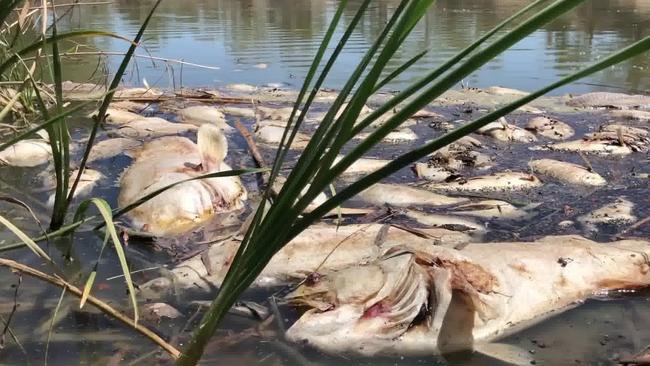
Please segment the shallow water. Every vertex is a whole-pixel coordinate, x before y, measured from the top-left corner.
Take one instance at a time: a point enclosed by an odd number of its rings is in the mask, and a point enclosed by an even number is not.
[[[650,333],[646,331],[650,309],[646,293],[639,293],[604,302],[591,300],[584,305],[503,340],[527,350],[539,365],[573,364],[578,359],[584,364],[609,364],[611,358],[636,352],[650,342]],[[580,225],[561,230],[557,225],[562,220],[573,219],[622,195],[626,196],[636,204],[635,213],[639,218],[647,217],[650,188],[647,179],[634,178],[632,171],[646,171],[647,154],[636,153],[624,158],[588,155],[591,165],[609,181],[609,186],[597,189],[572,188],[548,178],[539,189],[512,193],[487,193],[481,194],[523,204],[542,203],[533,212],[532,218],[522,222],[489,220],[486,240],[526,240],[552,234],[586,234]],[[363,359],[324,355],[305,347],[285,344],[276,336],[281,329],[273,323],[263,337],[254,336],[236,341],[231,345],[221,344],[240,332],[259,324],[255,321],[229,316],[205,356],[205,364],[228,364],[235,361],[245,365],[289,365],[310,363],[314,365],[401,365],[424,364],[457,365],[499,365],[504,364],[479,354],[456,355],[448,360],[436,357]],[[79,310],[76,298],[66,297],[60,312],[62,320],[56,323],[50,344],[48,360],[50,364],[96,364],[117,357],[140,364],[154,364],[162,361],[154,355],[141,361],[136,358],[156,349],[148,341],[86,305],[85,310]],[[41,363],[45,356],[45,346],[52,313],[60,294],[60,290],[47,287],[26,276],[18,291],[18,310],[12,320],[12,329],[29,352],[25,355],[10,340],[3,354],[12,364]],[[72,237],[55,240],[46,247],[76,284],[82,285],[98,255],[102,240],[101,233],[81,232]],[[485,144],[481,151],[500,160],[490,171],[514,170],[526,171],[529,158],[550,157],[583,164],[578,154],[530,150],[531,144],[501,143],[484,136],[474,135]],[[160,241],[158,250],[149,242],[131,239],[127,249],[132,270],[146,270],[134,276],[135,284],[141,284],[160,275],[157,266],[171,264],[163,249],[205,239],[204,233],[200,233],[177,241]],[[43,168],[21,169],[4,167],[0,170],[2,194],[17,195],[36,210],[42,220],[48,220],[37,203],[44,200],[47,192],[20,187],[39,187],[39,181],[33,177]],[[94,294],[123,309],[129,307],[124,291],[118,262],[112,250],[102,256]],[[120,173],[131,161],[126,155],[96,162],[92,167],[102,171],[106,177],[92,195],[104,197],[112,206],[116,205],[117,189],[115,185]],[[178,334],[197,309],[189,301],[210,298],[206,295],[178,294],[177,298],[166,299],[183,313],[182,319],[144,322],[168,337]],[[570,124],[576,129],[576,136],[595,130],[608,119],[606,111],[574,112],[559,107],[555,110],[549,107],[549,114]],[[444,102],[432,104],[428,109],[442,114],[446,120],[470,119],[484,112],[480,107],[467,114],[468,106],[476,106],[476,100],[459,104]],[[242,136],[231,134],[228,163],[235,168],[253,165]],[[0,289],[2,316],[11,314],[17,276],[2,270],[5,285]],[[4,213],[17,220],[20,227],[32,233],[38,231],[25,212],[0,201]],[[411,127],[419,136],[416,145],[444,133],[426,119]],[[388,159],[408,150],[410,145],[381,144],[369,155]],[[88,118],[78,117],[73,122],[75,140],[84,140]],[[604,241],[612,240],[624,227],[603,227],[594,238]],[[25,251],[14,251],[7,254],[17,260],[39,266],[32,253]],[[386,181],[406,183],[415,181],[413,171],[404,169]],[[288,327],[297,315],[296,310],[280,306],[282,324]],[[175,114],[155,104],[147,113],[174,120]],[[256,290],[246,294],[244,298],[264,302],[272,292]],[[510,122],[522,126],[533,115],[518,112],[508,117]],[[646,225],[628,234],[632,236],[650,237],[650,227]],[[275,151],[261,143],[262,154],[270,161]],[[252,193],[257,183],[251,176],[243,179]],[[110,128],[100,133],[100,140],[113,135]],[[13,242],[13,236],[2,232],[2,242]],[[180,336],[178,344],[182,345],[190,334],[184,331]],[[65,263],[61,254],[69,252],[73,262]],[[316,104],[316,113],[328,104]],[[467,175],[477,175],[478,171],[468,170]],[[275,102],[274,106],[283,106],[288,102]],[[250,127],[254,121],[242,119]],[[628,122],[642,128],[642,123]],[[397,219],[412,225],[405,218]]]
[[[167,87],[192,86],[212,86],[224,83],[248,83],[258,85],[269,83],[286,83],[298,89],[338,2],[333,0],[265,0],[245,1],[223,0],[168,0],[161,4],[144,37],[145,50],[137,52],[220,68],[213,70],[171,63],[155,62],[155,66],[146,58],[139,58],[129,74],[129,81],[138,85],[144,77],[149,83]],[[533,90],[650,34],[650,2],[643,0],[600,0],[586,2],[571,13],[536,32],[465,80],[466,84],[478,87],[500,85],[527,90]],[[424,72],[435,67],[528,2],[524,0],[439,0],[428,12],[395,58],[391,67],[396,67],[424,49],[431,50],[424,58],[387,88],[402,89]],[[131,37],[136,33],[153,2],[118,0],[109,5],[83,6],[66,19],[67,27],[98,28]],[[329,87],[340,88],[349,72],[356,64],[399,2],[395,0],[378,0],[371,3],[367,16],[336,64],[327,83]],[[650,60],[644,55],[567,87],[556,92],[584,92],[594,89],[610,88],[645,91],[650,89]],[[80,81],[97,71],[97,59],[90,56],[76,56],[66,76]],[[88,40],[88,45],[106,51],[123,51],[129,46],[123,41],[105,38]],[[345,12],[343,24],[349,23],[360,0],[353,0]],[[119,63],[119,57],[110,57],[113,68]],[[341,35],[344,29],[342,24],[337,30],[337,36]]]

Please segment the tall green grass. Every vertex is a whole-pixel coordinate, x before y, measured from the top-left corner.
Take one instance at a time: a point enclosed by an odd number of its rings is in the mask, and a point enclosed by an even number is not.
[[[42,129],[47,131],[52,152],[52,158],[56,183],[54,205],[49,226],[51,232],[56,232],[64,226],[68,211],[95,140],[98,128],[105,118],[107,109],[133,55],[156,9],[162,0],[157,0],[137,33],[114,76],[109,88],[103,99],[86,145],[84,155],[78,167],[78,174],[70,185],[70,175],[71,167],[70,154],[71,138],[66,119],[73,113],[84,107],[88,103],[83,103],[66,109],[64,102],[62,68],[59,47],[59,41],[77,37],[98,36],[122,37],[107,32],[82,30],[59,33],[57,26],[57,16],[53,3],[51,10],[51,25],[47,28],[48,18],[44,19],[43,33],[40,38],[25,47],[18,50],[13,49],[16,42],[3,41],[0,50],[0,80],[6,81],[16,77],[16,70],[22,70],[17,74],[25,76],[22,88],[28,86],[32,88],[35,104],[39,113],[29,117],[46,121],[36,127],[28,130],[0,146],[2,150]],[[76,223],[85,222],[84,215],[90,204],[94,205],[107,225],[105,245],[110,237],[119,259],[133,306],[134,322],[138,320],[137,302],[125,254],[112,221],[112,211],[107,203],[99,198],[93,198],[81,203],[71,225],[66,225],[73,229],[77,227]],[[36,58],[36,63],[44,59],[50,72],[54,87],[54,97],[52,101],[45,100],[40,86],[22,60],[23,56],[32,53],[40,54],[49,52],[50,57]],[[0,0],[0,23],[6,27],[2,33],[4,37],[11,32],[6,22],[20,5],[21,1]],[[42,257],[42,251],[33,240],[24,235],[18,235],[22,242]],[[87,279],[83,302],[90,292],[95,274],[94,270]],[[7,220],[2,218],[3,224],[16,233],[15,227]],[[47,17],[45,2],[41,16]],[[20,18],[25,12],[21,11],[17,24],[25,22]],[[51,29],[51,35],[45,34],[46,29]],[[53,262],[47,257],[47,262]]]
[[[242,242],[219,292],[195,332],[178,365],[193,365],[197,363],[207,342],[230,307],[259,274],[274,254],[293,238],[325,214],[345,201],[384,178],[430,153],[447,145],[548,92],[588,75],[599,71],[650,49],[650,38],[645,39],[600,61],[463,126],[435,140],[398,157],[384,167],[352,183],[309,213],[302,214],[308,204],[354,162],[379,143],[383,137],[444,92],[527,36],[549,22],[568,12],[586,0],[536,0],[500,24],[436,69],[427,74],[356,124],[361,108],[380,87],[415,63],[420,55],[389,73],[387,69],[388,63],[433,2],[433,0],[402,0],[382,32],[355,69],[324,118],[270,207],[266,207],[266,200],[262,201]],[[340,52],[366,10],[369,0],[362,2],[357,13],[345,31],[325,65],[321,67],[325,52],[339,23],[341,13],[348,5],[346,0],[341,0],[299,94],[272,169],[270,187],[284,161],[287,152],[319,89]],[[353,137],[383,114],[398,106],[399,111],[361,141],[337,163],[333,164],[335,158]],[[509,26],[510,30],[496,39],[496,33]],[[345,101],[349,102],[338,118],[335,117]]]

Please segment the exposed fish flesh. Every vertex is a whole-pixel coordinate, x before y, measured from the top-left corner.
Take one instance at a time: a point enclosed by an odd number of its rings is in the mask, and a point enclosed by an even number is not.
[[[287,296],[288,301],[310,308],[286,331],[287,340],[314,347],[331,354],[422,356],[466,350],[481,351],[483,344],[494,341],[575,306],[596,293],[606,290],[638,288],[650,285],[650,268],[646,259],[650,253],[650,242],[630,240],[601,244],[576,236],[545,237],[537,242],[470,244],[460,250],[432,245],[417,251],[405,245],[402,251],[393,247],[380,259],[365,265],[355,264],[337,271],[320,271]]]

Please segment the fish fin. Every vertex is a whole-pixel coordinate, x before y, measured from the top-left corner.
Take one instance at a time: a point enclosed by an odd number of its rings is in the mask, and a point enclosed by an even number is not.
[[[513,365],[531,365],[534,360],[531,354],[524,349],[514,345],[499,343],[486,343],[482,344],[474,345],[474,350],[479,353],[506,363]]]
[[[203,124],[199,129],[197,136],[197,144],[204,166],[202,167],[208,171],[212,171],[210,166],[217,167],[224,161],[228,151],[228,147],[226,138],[217,126],[210,124]]]

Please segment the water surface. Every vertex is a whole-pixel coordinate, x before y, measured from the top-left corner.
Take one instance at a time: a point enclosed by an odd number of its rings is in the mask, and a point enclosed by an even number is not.
[[[247,83],[259,85],[269,83],[285,83],[299,87],[338,3],[334,0],[213,0],[166,0],[161,4],[146,33],[140,54],[180,60],[220,68],[216,70],[162,62],[152,62],[140,57],[127,77],[127,81],[137,84],[145,77],[150,84],[165,86],[211,86],[227,83]],[[536,32],[465,80],[466,85],[481,87],[500,85],[527,90],[534,90],[609,54],[650,34],[650,0],[598,0],[586,2],[570,13]],[[433,5],[391,63],[393,69],[426,48],[429,52],[421,61],[387,88],[402,89],[425,72],[435,67],[529,2],[525,0],[440,0]],[[118,0],[109,5],[83,6],[65,20],[68,27],[95,28],[112,31],[125,36],[134,37],[153,2]],[[396,0],[374,0],[356,33],[352,36],[327,82],[328,87],[339,89],[400,2]],[[606,88],[642,91],[650,90],[650,62],[646,54],[567,87],[557,92],[580,92]],[[66,76],[79,80],[97,71],[97,59],[89,56],[78,56]],[[124,51],[128,45],[116,39],[89,40],[89,46],[106,51]],[[350,1],[336,35],[340,37],[346,24],[351,20],[360,1]],[[120,57],[110,57],[112,69],[118,64]]]

